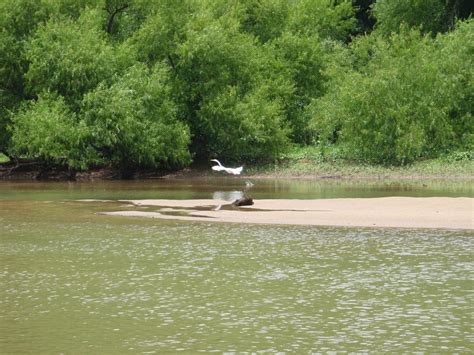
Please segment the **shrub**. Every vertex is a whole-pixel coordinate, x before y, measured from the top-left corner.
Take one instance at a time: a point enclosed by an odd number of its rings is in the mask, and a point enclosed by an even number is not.
[[[84,169],[95,163],[99,162],[99,158],[95,151],[87,143],[87,138],[90,133],[89,128],[84,123],[79,121],[76,115],[69,110],[62,97],[57,97],[47,93],[39,96],[38,100],[30,102],[26,105],[16,114],[12,118],[11,135],[12,133],[10,152],[13,156],[19,156],[34,159],[40,159],[46,162],[64,165],[80,169]]]
[[[90,140],[93,147],[98,151],[105,161],[109,161],[114,165],[124,168],[145,167],[158,167],[171,168],[182,167],[190,162],[190,155],[187,148],[190,139],[188,126],[176,119],[176,106],[170,96],[170,89],[168,81],[168,71],[159,63],[150,71],[143,65],[136,65],[128,69],[126,73],[117,82],[110,86],[102,84],[85,96],[82,105],[84,119],[91,132]]]
[[[262,90],[251,91],[241,96],[235,88],[230,87],[227,91],[220,92],[216,97],[208,101],[204,102],[198,116],[201,124],[201,129],[209,134],[207,139],[208,155],[224,156],[228,159],[236,161],[253,161],[272,160],[285,150],[288,144],[287,131],[284,127],[282,108],[278,101],[270,100],[266,92]]]
[[[178,86],[182,101],[187,110],[185,115],[193,133],[192,149],[201,159],[217,155],[230,159],[246,158],[254,160],[270,160],[275,154],[276,147],[283,149],[287,141],[280,102],[292,92],[291,82],[279,71],[283,66],[268,47],[260,46],[253,36],[239,32],[239,24],[234,17],[226,17],[205,22],[197,21],[188,27],[187,40],[179,46],[177,54],[180,59],[176,66]]]
[[[473,123],[472,118],[472,56],[472,48],[466,45],[473,32],[473,23],[462,24],[456,32],[434,39],[420,35],[419,31],[406,29],[397,34],[392,35],[388,41],[376,35],[371,42],[364,40],[353,45],[355,54],[367,53],[365,57],[366,65],[355,67],[359,70],[345,70],[335,75],[332,87],[327,95],[312,105],[313,125],[326,139],[330,137],[348,145],[353,156],[373,162],[391,164],[405,164],[423,156],[436,156],[442,151],[455,146],[472,144]],[[360,58],[355,58],[354,63],[360,62]]]
[[[287,98],[285,107],[286,119],[291,129],[290,136],[293,142],[301,144],[310,144],[313,137],[308,127],[308,116],[304,114],[305,107],[310,103],[312,99],[322,96],[324,89],[326,78],[323,74],[323,70],[326,65],[327,56],[326,49],[317,35],[294,34],[289,32],[285,32],[277,39],[272,42],[272,49],[283,62],[285,75],[290,79],[294,86],[293,94]]]
[[[441,0],[377,0],[373,6],[373,13],[377,19],[376,26],[377,30],[386,35],[399,31],[401,25],[407,25],[411,27],[420,27],[424,32],[435,33],[447,30],[450,24],[447,18],[447,10],[446,6],[449,1]]]
[[[56,92],[65,98],[67,102],[77,109],[83,94],[95,88],[101,81],[110,79],[117,71],[118,67],[117,59],[112,46],[108,45],[105,37],[105,33],[101,31],[101,17],[97,11],[83,12],[82,16],[77,22],[70,19],[53,19],[38,28],[34,36],[30,37],[26,47],[26,57],[29,62],[29,66],[25,76],[30,94],[36,95],[44,91]]]
[[[342,40],[346,40],[348,36],[356,27],[356,20],[354,16],[354,9],[352,5],[352,1],[344,0],[339,1],[327,0],[297,0],[290,8],[290,12],[288,22],[288,28],[291,32],[309,35],[317,35],[323,39]]]

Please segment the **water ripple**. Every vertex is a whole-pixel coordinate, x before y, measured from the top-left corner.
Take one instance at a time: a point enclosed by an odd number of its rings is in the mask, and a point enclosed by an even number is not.
[[[115,352],[170,353],[179,352],[326,352],[330,351],[375,352],[472,352],[474,348],[472,288],[474,234],[468,231],[327,228],[149,221],[131,223],[83,221],[75,224],[59,222],[53,226],[35,222],[5,225],[8,236],[0,242],[0,346],[10,352]]]

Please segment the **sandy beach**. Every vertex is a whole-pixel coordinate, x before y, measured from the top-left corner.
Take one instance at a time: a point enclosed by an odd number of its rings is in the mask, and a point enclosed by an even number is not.
[[[464,198],[437,197],[425,198],[399,197],[385,197],[383,198],[351,198],[306,200],[272,199],[255,200],[253,206],[234,208],[229,206],[230,201],[214,200],[132,200],[122,201],[131,204],[132,209],[103,213],[109,215],[188,220],[245,223],[337,226],[422,228],[465,229],[472,230],[474,225],[474,198]],[[136,210],[140,206],[154,206],[144,211]]]

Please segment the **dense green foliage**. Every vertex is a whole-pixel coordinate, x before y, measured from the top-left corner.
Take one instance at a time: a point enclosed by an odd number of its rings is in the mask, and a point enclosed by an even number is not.
[[[403,23],[412,27],[420,27],[427,32],[438,32],[446,30],[450,24],[447,20],[446,3],[444,0],[399,0],[395,1],[385,0],[377,0],[373,7],[374,14],[377,19],[377,29],[386,34],[398,31],[401,24]]]
[[[374,15],[377,19],[377,29],[385,34],[389,34],[393,32],[397,32],[402,24],[412,27],[418,27],[425,32],[436,33],[446,31],[454,26],[456,18],[460,18],[469,16],[473,9],[472,2],[456,0],[377,0],[373,6],[373,11]]]
[[[113,47],[108,44],[105,33],[100,29],[100,24],[95,23],[94,13],[85,12],[79,19],[75,21],[68,18],[62,19],[53,19],[39,26],[36,32],[28,40],[25,46],[25,56],[29,63],[28,68],[24,76],[28,93],[34,96],[46,91],[52,91],[60,95],[75,108],[80,102],[84,94],[94,89],[100,82],[108,80],[117,70],[117,56]]]
[[[30,102],[13,117],[12,134],[12,145],[11,152],[17,156],[38,157],[53,163],[65,163],[72,167],[80,168],[87,166],[88,162],[98,158],[86,143],[86,138],[89,134],[89,129],[77,119],[76,115],[66,105],[62,97],[56,97],[52,95],[39,96],[37,100]]]
[[[386,38],[374,34],[369,38],[362,38],[351,45],[353,65],[343,71],[338,68],[334,72],[333,84],[325,97],[313,103],[315,129],[331,137],[337,132],[339,142],[345,143],[348,153],[357,158],[382,163],[408,163],[420,157],[435,156],[446,149],[468,147],[473,142],[473,81],[472,56],[474,52],[474,22],[461,24],[457,30],[446,35],[440,35],[434,40],[420,34],[418,30],[404,29],[399,33]]]
[[[405,164],[420,158],[437,156],[451,150],[469,150],[473,148],[473,84],[474,24],[473,20],[455,21],[473,14],[469,1],[455,0],[377,0],[232,0],[81,0],[9,0],[0,2],[0,152],[11,157],[25,157],[79,169],[110,165],[126,170],[138,168],[180,168],[193,161],[218,157],[226,161],[273,161],[293,144],[316,145],[323,150],[328,145],[338,146],[343,157],[385,164]]]
[[[169,77],[167,68],[159,63],[149,70],[142,63],[129,68],[117,81],[109,87],[102,83],[94,90],[86,94],[82,103],[82,110],[85,124],[91,129],[90,144],[102,153],[104,159],[124,168],[137,167],[153,167],[157,166],[172,167],[182,166],[190,162],[190,158],[187,148],[189,141],[189,128],[183,123],[178,121],[176,117],[176,105],[170,95]]]

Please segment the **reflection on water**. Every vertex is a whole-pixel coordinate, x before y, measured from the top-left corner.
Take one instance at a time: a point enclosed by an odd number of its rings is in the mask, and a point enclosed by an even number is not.
[[[241,191],[216,191],[212,194],[212,198],[216,200],[221,200],[228,201],[232,202],[243,197],[245,192]]]
[[[194,179],[178,179],[119,181],[73,182],[10,182],[6,181],[0,183],[0,199],[50,200],[79,199],[121,199],[125,200],[140,199],[210,199],[216,191],[224,192],[241,191],[246,191],[245,178],[196,178]],[[254,199],[299,199],[367,197],[405,196],[422,197],[444,196],[451,197],[474,197],[474,180],[415,180],[399,181],[369,180],[363,181],[316,179],[308,180],[275,179],[253,179],[254,186],[248,192]]]
[[[0,200],[0,350],[6,353],[113,353],[235,352],[277,351],[291,353],[339,351],[469,353],[474,351],[472,286],[474,231],[415,230],[246,225],[121,218],[95,215],[103,206],[56,199],[40,200],[42,191],[37,191],[36,201],[27,201],[22,191],[18,190],[19,199]],[[81,198],[91,198],[88,188],[84,194],[72,191]],[[51,196],[60,196],[57,186]],[[62,191],[69,198],[71,192]],[[111,203],[111,209],[120,207]]]

